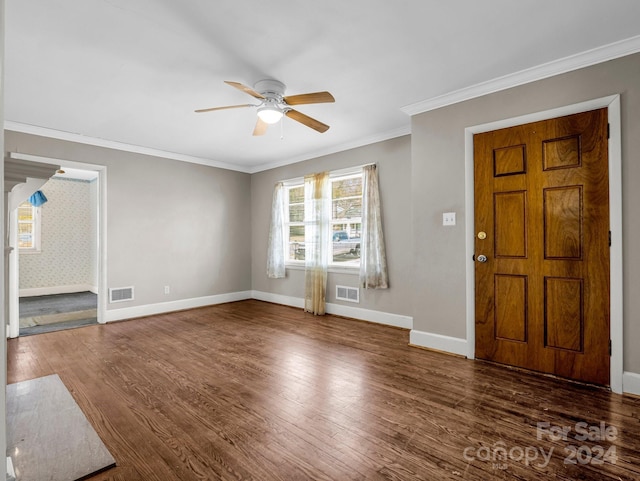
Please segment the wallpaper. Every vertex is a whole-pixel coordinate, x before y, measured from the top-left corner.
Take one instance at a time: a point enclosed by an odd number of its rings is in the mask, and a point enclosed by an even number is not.
[[[25,289],[81,285],[96,286],[97,206],[96,202],[97,193],[96,181],[92,182],[64,179],[50,179],[41,189],[49,201],[41,207],[41,253],[20,253],[19,264],[19,289]]]

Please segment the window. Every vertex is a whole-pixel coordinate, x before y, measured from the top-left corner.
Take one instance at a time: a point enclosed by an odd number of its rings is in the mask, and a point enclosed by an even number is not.
[[[335,265],[358,267],[360,263],[360,239],[362,224],[362,173],[357,173],[336,176],[331,178],[332,212],[331,225],[332,231],[330,251],[332,252],[331,264]],[[287,248],[286,257],[287,263],[303,262],[305,258],[305,223],[304,186],[302,180],[286,186],[285,203],[285,240]]]
[[[18,206],[18,246],[21,252],[40,252],[40,208],[32,205],[28,202],[24,202]]]
[[[285,238],[289,247],[289,254],[287,260],[304,260],[304,245],[305,237],[304,214],[304,185],[296,185],[287,188],[286,218],[287,222],[285,228]]]
[[[337,178],[331,180],[332,202],[332,257],[333,263],[347,265],[359,265],[360,253],[360,239],[362,224],[362,175],[358,174]]]

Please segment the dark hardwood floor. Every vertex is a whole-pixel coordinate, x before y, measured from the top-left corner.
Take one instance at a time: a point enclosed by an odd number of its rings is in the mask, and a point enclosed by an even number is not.
[[[93,477],[90,481],[189,480],[397,480],[640,480],[640,399],[481,362],[408,347],[408,331],[330,316],[314,317],[299,310],[252,300],[110,324],[20,338],[8,341],[8,383],[58,373],[118,463],[117,467]]]

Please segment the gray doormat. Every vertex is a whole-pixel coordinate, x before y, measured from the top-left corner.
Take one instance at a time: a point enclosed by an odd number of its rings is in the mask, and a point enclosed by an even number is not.
[[[48,333],[58,331],[72,329],[92,325],[96,325],[98,324],[96,316],[92,318],[59,322],[51,324],[37,325],[29,327],[20,327],[19,336],[22,337],[31,335]]]
[[[115,466],[115,461],[57,374],[7,385],[7,454],[12,458],[17,481],[75,481]]]
[[[97,295],[87,291],[83,292],[64,294],[59,294],[43,296],[21,297],[19,303],[19,317],[21,318],[63,313],[77,311],[83,311],[97,308]]]
[[[22,336],[45,333],[97,324],[97,295],[87,291],[84,292],[27,297],[20,298],[19,307],[19,335]]]

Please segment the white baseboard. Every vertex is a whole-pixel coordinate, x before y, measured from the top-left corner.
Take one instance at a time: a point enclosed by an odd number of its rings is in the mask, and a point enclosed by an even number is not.
[[[251,299],[251,291],[237,292],[187,299],[165,302],[154,304],[114,309],[110,309],[106,311],[106,322],[110,322],[177,311],[236,301]]]
[[[410,344],[416,346],[432,349],[467,357],[468,351],[467,341],[468,340],[415,330],[410,331]]]
[[[300,298],[258,291],[244,291],[239,292],[173,301],[147,305],[106,310],[106,322],[116,321],[188,309],[254,298],[258,300],[300,308],[304,308],[304,299]],[[327,313],[407,329],[413,329],[413,318],[408,316],[350,306],[327,303],[326,308]]]
[[[413,318],[409,316],[395,314],[386,312],[336,304],[326,303],[326,313],[331,314],[338,315],[380,324],[408,329],[412,329],[413,325]]]
[[[27,297],[38,296],[73,293],[80,292],[90,291],[97,294],[97,288],[94,286],[86,284],[78,284],[76,285],[55,286],[49,287],[31,288],[19,289],[19,297]]]
[[[295,297],[253,290],[251,293],[251,297],[258,300],[299,308],[304,308],[304,299]]]
[[[366,321],[386,325],[408,329],[412,329],[413,325],[413,317],[402,315],[337,304],[327,303],[326,308],[327,313]],[[300,308],[304,308],[304,299],[276,294],[259,291],[252,291],[252,298],[260,300]]]
[[[625,371],[623,374],[623,392],[640,396],[640,374]]]

